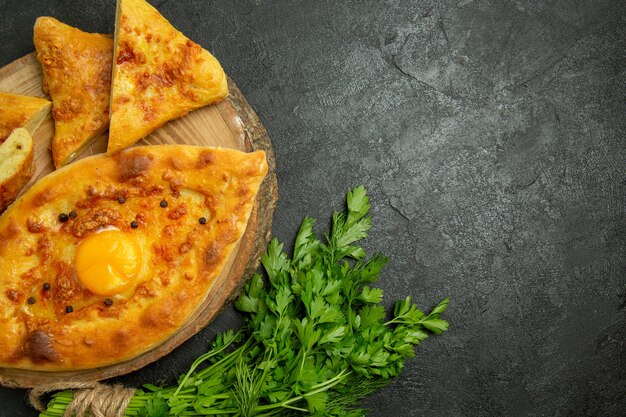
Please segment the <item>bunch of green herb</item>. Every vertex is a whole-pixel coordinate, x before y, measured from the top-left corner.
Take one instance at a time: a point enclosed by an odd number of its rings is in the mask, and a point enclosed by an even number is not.
[[[388,259],[379,254],[367,260],[364,250],[355,243],[366,237],[372,223],[368,214],[370,204],[364,188],[359,186],[347,194],[347,212],[333,214],[331,231],[322,243],[314,234],[314,219],[305,218],[295,241],[293,255],[290,259],[278,241],[272,240],[262,260],[268,283],[256,273],[246,286],[234,306],[247,314],[244,324],[237,332],[230,330],[217,336],[209,352],[199,357],[175,387],[164,388],[147,384],[134,395],[125,415],[154,417],[175,416],[324,416],[364,416],[366,410],[354,408],[360,399],[386,384],[401,372],[405,359],[414,356],[414,348],[432,332],[438,334],[447,329],[448,323],[438,317],[447,307],[447,299],[438,304],[429,314],[424,314],[407,298],[396,303],[392,318],[386,322],[382,290],[371,286],[377,279]],[[55,394],[42,417],[60,416],[72,398],[71,390]]]

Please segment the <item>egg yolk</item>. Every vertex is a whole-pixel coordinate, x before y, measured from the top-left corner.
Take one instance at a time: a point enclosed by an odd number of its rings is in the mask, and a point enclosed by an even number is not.
[[[129,235],[119,230],[106,230],[90,236],[79,243],[76,253],[75,262],[78,277],[85,287],[94,294],[107,296],[118,294],[125,291],[135,283],[141,266],[140,248],[135,240]]]

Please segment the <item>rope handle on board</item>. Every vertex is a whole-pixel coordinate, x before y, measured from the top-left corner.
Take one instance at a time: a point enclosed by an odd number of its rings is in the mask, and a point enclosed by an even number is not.
[[[73,389],[75,390],[72,402],[69,404],[64,413],[64,417],[123,417],[124,413],[130,402],[135,392],[135,388],[126,388],[119,384],[113,385],[108,385],[91,382],[78,382],[74,383],[58,383],[45,385],[33,388],[29,393],[29,400],[32,406],[41,412],[45,411],[46,407],[42,400],[42,396],[49,392],[67,389]]]

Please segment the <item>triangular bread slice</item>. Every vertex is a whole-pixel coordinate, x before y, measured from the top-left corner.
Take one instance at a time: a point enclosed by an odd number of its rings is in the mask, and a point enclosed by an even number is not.
[[[216,102],[227,96],[228,92],[226,76],[219,62],[207,51],[189,39],[176,29],[153,7],[144,0],[118,0],[117,4],[114,61],[111,97],[111,111],[108,150],[109,154],[130,146],[170,120],[184,116],[190,111]]]
[[[11,204],[22,189],[32,177],[34,170],[34,148],[32,139],[28,131],[24,128],[16,128],[4,142],[0,144],[0,214]]]
[[[51,17],[41,17],[36,20],[34,28],[34,43],[37,53],[37,57],[43,68],[43,89],[51,96],[53,104],[52,116],[55,122],[55,132],[51,144],[53,160],[57,168],[68,163],[80,153],[80,151],[108,127],[109,115],[111,72],[113,43],[111,36],[95,33],[87,33],[67,25]]]
[[[47,100],[41,98],[0,92],[0,144],[4,142],[15,129],[21,127],[26,129],[32,137],[50,111],[51,107],[51,103]]]

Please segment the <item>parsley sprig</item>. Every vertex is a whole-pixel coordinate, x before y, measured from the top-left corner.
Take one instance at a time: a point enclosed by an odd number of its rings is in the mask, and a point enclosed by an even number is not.
[[[333,214],[331,229],[322,243],[314,233],[315,219],[305,218],[297,235],[291,258],[284,252],[282,244],[273,238],[261,260],[268,280],[258,274],[253,276],[235,303],[237,309],[247,314],[244,324],[238,331],[230,330],[218,335],[207,353],[199,357],[175,387],[163,388],[148,384],[138,391],[126,412],[127,416],[161,417],[170,416],[235,416],[239,417],[266,416],[365,416],[365,410],[354,407],[360,399],[385,385],[400,374],[406,359],[415,356],[414,348],[431,333],[439,334],[448,328],[448,323],[440,318],[448,303],[446,298],[427,315],[419,310],[409,298],[396,302],[392,318],[388,320],[382,302],[383,290],[370,286],[377,280],[388,259],[379,253],[367,260],[365,250],[356,243],[366,237],[371,226],[369,200],[363,187],[357,187],[347,194],[347,211]],[[61,415],[50,413],[71,399],[71,392],[55,394],[43,417]]]

